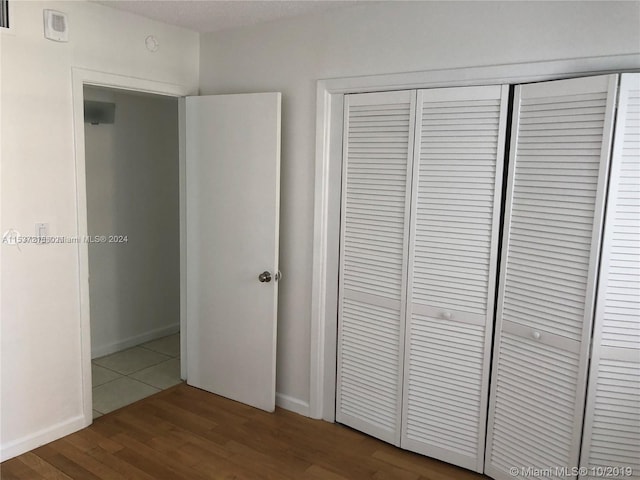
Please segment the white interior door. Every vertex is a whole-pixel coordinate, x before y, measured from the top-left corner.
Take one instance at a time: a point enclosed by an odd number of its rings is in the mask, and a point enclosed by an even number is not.
[[[508,98],[508,86],[486,86],[418,90],[409,251],[402,432],[401,447],[467,468],[482,472],[488,395],[489,363],[492,335],[504,148]]]
[[[399,445],[402,401],[402,368],[404,341],[404,323],[411,175],[416,91],[367,93],[345,96],[345,113],[343,159],[343,187],[339,291],[336,420],[387,442]]]
[[[613,478],[640,479],[640,234],[640,74],[622,74],[621,78],[604,234],[593,339],[593,344],[581,458],[581,479]]]
[[[521,85],[515,89],[512,135],[499,294],[497,308],[487,441],[485,473],[496,480],[525,479],[533,475],[527,468],[567,467],[568,471],[553,468],[545,478],[563,479],[576,478],[572,469],[577,467],[582,430],[588,358],[600,241],[616,91],[617,75],[609,75]]]
[[[275,409],[275,383],[279,225],[280,130],[281,93],[254,94],[190,97],[186,98],[186,226],[187,384],[269,411]]]

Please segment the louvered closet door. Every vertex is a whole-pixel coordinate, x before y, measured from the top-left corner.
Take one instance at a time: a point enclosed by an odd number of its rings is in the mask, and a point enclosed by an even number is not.
[[[488,393],[489,369],[495,289],[508,90],[507,85],[423,90],[418,91],[411,228],[404,384],[404,402],[402,447],[470,469],[482,472]]]
[[[611,75],[517,86],[515,96],[506,212],[493,364],[485,473],[497,479],[530,478],[536,475],[526,468],[553,468],[544,478],[573,479],[552,467],[577,468],[582,426],[595,285],[612,128],[617,76]]]
[[[610,182],[594,330],[592,365],[590,373],[581,464],[586,471],[585,479],[618,478],[640,478],[640,74],[622,74],[619,103],[616,122]],[[624,470],[608,470],[610,466]]]
[[[415,91],[346,95],[343,158],[343,188],[340,274],[336,420],[391,443],[399,444],[404,333],[410,178],[415,112]]]

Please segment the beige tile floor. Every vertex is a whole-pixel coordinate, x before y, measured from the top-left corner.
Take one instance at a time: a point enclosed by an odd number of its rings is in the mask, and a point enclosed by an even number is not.
[[[174,334],[116,353],[92,360],[93,416],[95,418],[130,404],[164,389],[180,383],[180,334]]]

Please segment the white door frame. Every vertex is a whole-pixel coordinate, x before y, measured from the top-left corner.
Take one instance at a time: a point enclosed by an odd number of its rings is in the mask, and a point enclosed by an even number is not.
[[[80,240],[88,235],[87,220],[87,210],[84,121],[84,98],[83,89],[84,85],[111,88],[175,97],[181,97],[197,93],[184,86],[74,67],[72,71],[72,88],[76,189],[76,234]],[[78,242],[77,246],[79,278],[79,308],[81,343],[81,367],[82,397],[84,425],[88,426],[93,422],[92,406],[90,307],[88,243]],[[185,204],[184,173],[184,136],[182,132],[183,127],[184,101],[179,101],[179,196],[180,228],[180,330],[186,332],[186,320],[184,296],[185,270],[185,247],[184,236],[186,232],[184,209]],[[186,336],[181,334],[181,377],[186,377]]]
[[[338,279],[342,150],[343,94],[408,89],[500,84],[517,84],[626,71],[636,71],[640,69],[640,54],[578,58],[553,61],[441,70],[320,80],[317,84],[315,197],[314,202],[314,230],[312,282],[309,417],[335,422],[336,349],[337,339],[337,301]]]

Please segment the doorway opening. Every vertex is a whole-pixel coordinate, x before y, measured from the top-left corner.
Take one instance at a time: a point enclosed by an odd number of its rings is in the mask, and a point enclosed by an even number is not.
[[[91,377],[93,419],[180,383],[180,217],[178,98],[173,97],[85,85],[83,89],[84,107],[84,131],[91,346]]]

